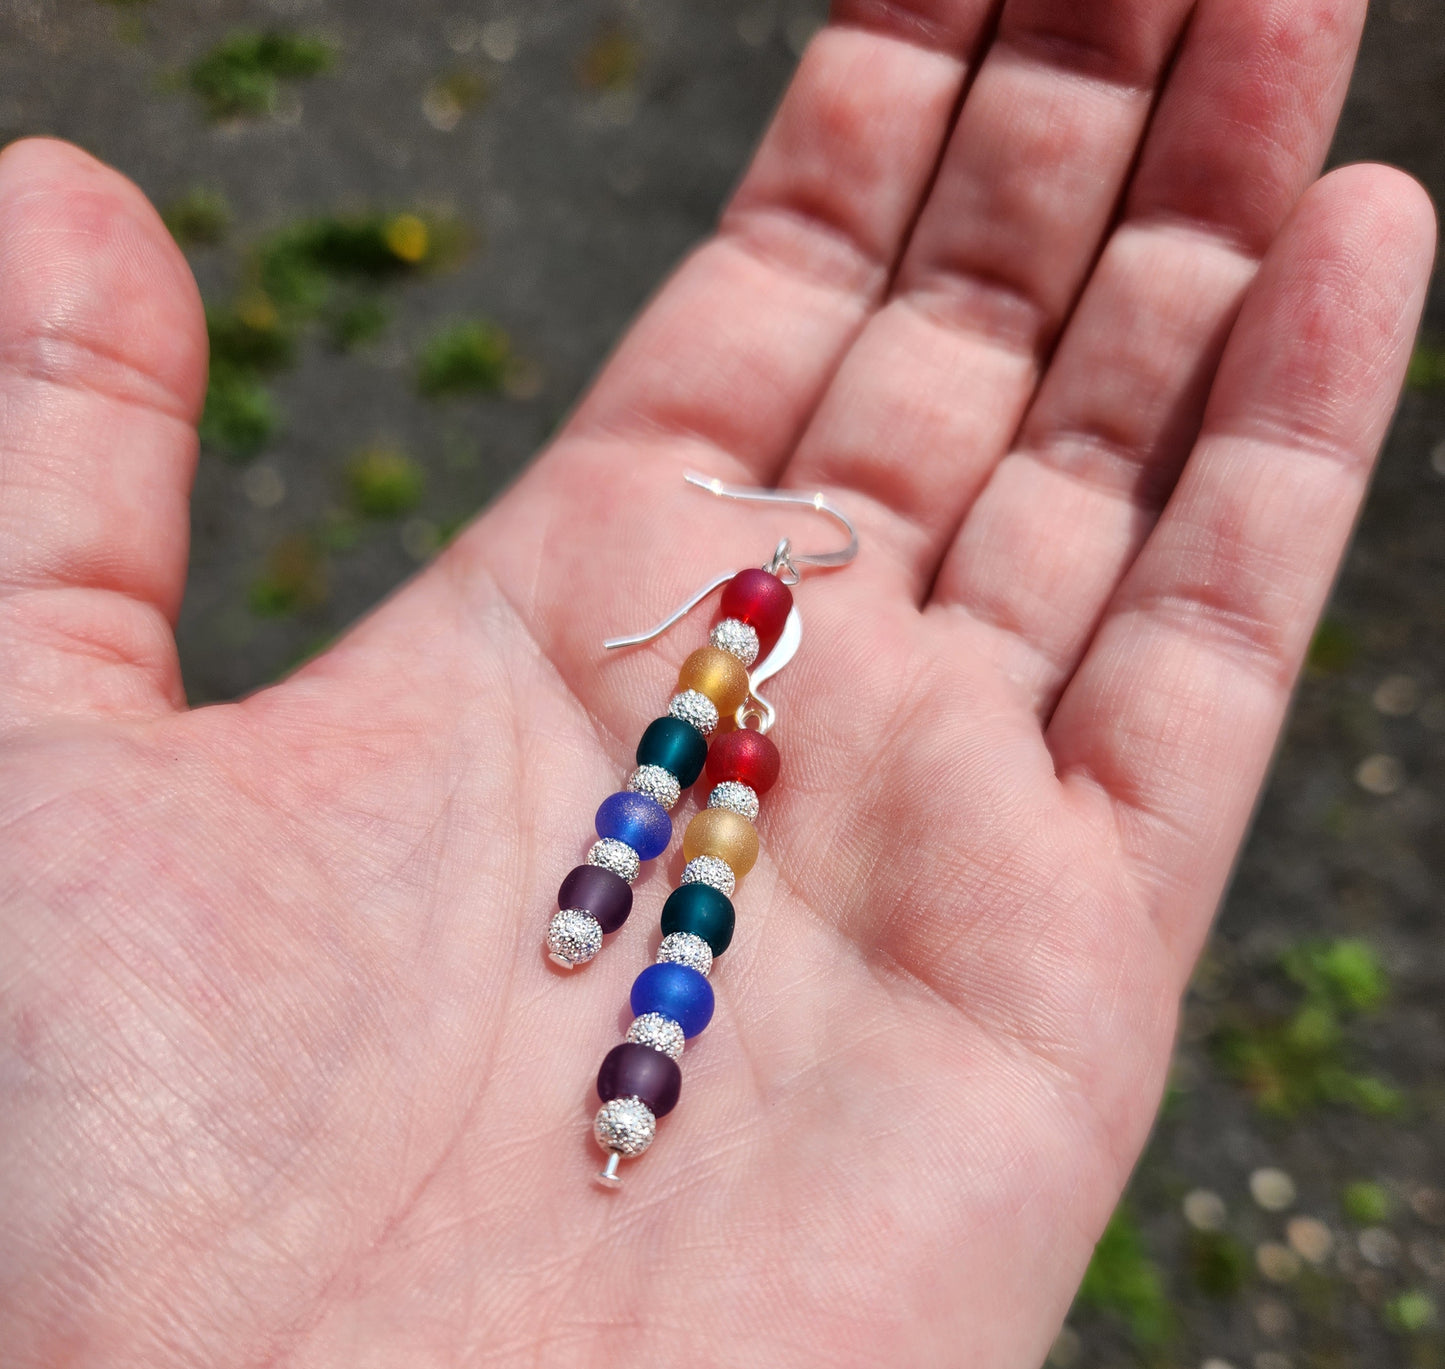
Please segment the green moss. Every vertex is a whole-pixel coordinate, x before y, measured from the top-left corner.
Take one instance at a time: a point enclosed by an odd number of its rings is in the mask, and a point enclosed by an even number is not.
[[[385,284],[447,264],[459,254],[462,237],[459,227],[450,221],[424,218],[412,213],[371,213],[320,217],[292,225],[260,242],[251,255],[250,274],[257,288],[273,300],[283,315],[299,322],[338,307],[335,302],[340,288]],[[367,304],[367,312],[373,319],[377,305]]]
[[[1411,389],[1421,391],[1434,391],[1445,388],[1445,347],[1430,341],[1421,340],[1412,355],[1407,372],[1407,386]]]
[[[1306,943],[1286,953],[1283,962],[1287,975],[1306,990],[1312,1001],[1328,1004],[1343,1012],[1358,1014],[1373,1012],[1382,1005],[1388,994],[1388,978],[1377,954],[1367,942],[1357,939],[1341,939],[1332,941]]]
[[[191,90],[200,98],[211,119],[266,115],[276,107],[280,81],[309,78],[327,70],[335,57],[331,45],[319,37],[270,31],[263,32],[240,31],[233,33],[191,65],[186,74]]]
[[[408,213],[325,216],[295,224],[261,241],[247,254],[243,286],[231,304],[207,310],[212,363],[203,438],[207,446],[233,456],[247,457],[260,450],[276,430],[277,413],[263,383],[267,376],[293,362],[304,332],[320,321],[335,348],[346,350],[377,338],[390,318],[375,290],[382,283],[432,268],[458,251],[462,233],[453,223]]]
[[[410,512],[420,501],[424,491],[424,473],[418,464],[399,449],[379,444],[360,453],[348,465],[347,475],[352,499],[359,512],[368,518],[395,518]]]
[[[258,453],[273,434],[279,422],[276,407],[263,382],[263,377],[292,361],[295,339],[283,323],[278,312],[266,297],[252,292],[228,308],[207,310],[207,321],[211,358],[208,390],[199,432],[204,445],[229,457],[246,459]]]
[[[1387,1324],[1394,1330],[1402,1334],[1413,1334],[1429,1329],[1437,1323],[1438,1315],[1434,1301],[1426,1291],[1416,1289],[1403,1292],[1386,1304],[1385,1313]]]
[[[1248,1280],[1252,1266],[1248,1250],[1242,1243],[1226,1233],[1215,1231],[1198,1231],[1191,1233],[1187,1253],[1187,1262],[1191,1277],[1198,1288],[1211,1298],[1224,1299],[1234,1296]]]
[[[249,600],[252,612],[263,617],[285,616],[321,605],[328,596],[325,559],[314,540],[303,534],[292,534],[277,544],[268,556],[264,570],[251,586]]]
[[[1127,1326],[1136,1342],[1145,1347],[1162,1345],[1170,1336],[1171,1320],[1160,1270],[1147,1254],[1140,1231],[1125,1206],[1121,1206],[1112,1217],[1096,1248],[1077,1295],[1080,1302],[1119,1318]]]
[[[1387,1082],[1351,1067],[1350,1019],[1376,1012],[1388,995],[1388,980],[1375,952],[1366,942],[1347,940],[1303,943],[1281,957],[1285,975],[1302,993],[1298,1006],[1282,1020],[1237,1010],[1227,1014],[1209,1043],[1215,1060],[1250,1091],[1263,1111],[1287,1117],[1321,1104],[1337,1105],[1375,1116],[1399,1116],[1406,1109],[1406,1096]]]
[[[251,293],[230,307],[209,309],[206,317],[212,366],[257,373],[269,373],[290,364],[294,357],[295,337],[267,296]]]
[[[213,362],[199,432],[203,445],[224,455],[240,459],[249,458],[261,450],[273,434],[278,424],[278,414],[274,403],[266,389],[250,373]]]
[[[471,321],[448,328],[431,339],[424,347],[418,360],[417,383],[421,394],[432,397],[469,393],[493,394],[502,388],[511,356],[510,338],[503,330],[486,321]]]
[[[1372,1075],[1352,1074],[1342,1081],[1338,1100],[1360,1112],[1377,1117],[1399,1119],[1409,1116],[1411,1110],[1408,1095],[1388,1081]]]
[[[230,208],[225,198],[218,192],[201,187],[194,187],[165,207],[161,215],[167,227],[181,247],[190,248],[214,245],[222,241],[229,227],[231,216]]]
[[[1325,618],[1319,625],[1312,639],[1307,656],[1307,667],[1311,672],[1319,674],[1336,674],[1348,669],[1358,655],[1358,641],[1351,627],[1336,619]]]
[[[1341,1193],[1341,1205],[1347,1217],[1353,1222],[1361,1226],[1378,1225],[1388,1220],[1394,1211],[1394,1202],[1388,1190],[1377,1182],[1369,1180],[1357,1180],[1346,1185]]]
[[[339,351],[349,351],[376,340],[385,330],[390,320],[390,312],[380,300],[370,295],[362,295],[338,302],[329,309],[326,316],[326,331],[332,346]]]

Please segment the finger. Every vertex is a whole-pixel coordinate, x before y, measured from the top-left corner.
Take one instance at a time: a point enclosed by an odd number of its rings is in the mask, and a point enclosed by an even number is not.
[[[1357,166],[1332,175],[1309,192],[1267,258],[1227,345],[1200,438],[1163,516],[1120,588],[1054,716],[1047,736],[1060,776],[1082,801],[1105,800],[1119,847],[1163,932],[1188,961],[1202,938],[1261,783],[1309,637],[1338,564],[1392,411],[1421,311],[1434,243],[1433,211],[1420,188],[1397,171]]]
[[[756,478],[768,478],[794,440],[840,356],[883,293],[938,158],[964,79],[966,58],[986,23],[992,0],[925,0],[917,12],[850,0],[810,46],[750,169],[723,217],[718,233],[690,258],[629,333],[567,430],[570,436],[611,439],[611,448],[678,450],[684,437],[696,465],[742,462]]]
[[[56,710],[151,711],[182,701],[171,626],[180,603],[186,569],[189,490],[197,445],[193,424],[205,386],[205,328],[196,288],[182,255],[137,187],[72,146],[43,139],[14,144],[0,159],[0,726]]]
[[[346,645],[375,644],[387,661],[433,613],[452,614],[456,597],[474,607],[492,586],[600,722],[634,734],[640,700],[657,698],[665,665],[636,653],[597,669],[598,637],[656,621],[709,574],[767,558],[777,539],[757,515],[714,506],[680,480],[685,467],[770,483],[842,355],[885,290],[938,159],[965,80],[968,54],[988,22],[992,0],[921,0],[913,7],[849,0],[812,44],[717,234],[688,260],[632,329],[552,449],[489,516],[460,539],[433,572]],[[664,658],[682,648],[677,633],[660,646]]]
[[[1362,0],[1332,0],[1324,7],[1292,0],[1212,0],[1198,10],[1131,185],[1122,222],[1108,244],[1063,338],[1013,450],[994,471],[967,517],[934,585],[935,604],[962,607],[969,652],[993,660],[1039,714],[1046,716],[1085,647],[1106,602],[1156,520],[1193,440],[1222,344],[1264,250],[1322,163],[1344,95],[1365,12]]]
[[[873,530],[888,553],[904,560],[918,595],[932,578],[943,544],[1014,434],[1045,357],[1085,278],[1115,209],[1189,6],[1186,0],[1010,0],[964,106],[936,181],[903,261],[893,295],[848,355],[787,473],[789,484],[841,486],[866,494],[889,513]]]

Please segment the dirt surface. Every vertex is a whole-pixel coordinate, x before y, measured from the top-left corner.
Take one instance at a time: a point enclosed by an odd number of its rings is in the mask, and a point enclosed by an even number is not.
[[[614,6],[555,0],[503,5],[384,0],[102,4],[95,0],[0,0],[0,139],[39,131],[69,137],[125,170],[165,207],[192,196],[191,257],[210,305],[249,314],[249,265],[301,220],[373,211],[404,262],[415,223],[460,237],[464,250],[403,268],[325,279],[374,333],[338,344],[337,299],[291,321],[290,357],[249,378],[275,406],[275,433],[249,456],[204,452],[196,489],[191,575],[179,638],[192,700],[226,699],[275,677],[374,603],[514,475],[553,429],[633,312],[712,222],[819,16],[815,4],[650,0]],[[1445,875],[1445,359],[1429,349],[1403,407],[1251,838],[1186,1013],[1174,1087],[1126,1204],[1050,1362],[1062,1369],[1152,1364],[1260,1369],[1445,1366],[1445,955],[1439,926]],[[1445,16],[1436,0],[1376,4],[1334,158],[1391,160],[1445,190]],[[337,53],[330,71],[263,89],[259,116],[211,118],[185,72],[236,29],[273,27],[322,35]],[[480,320],[509,339],[503,361],[470,392],[430,398],[418,391],[418,356],[449,323]],[[208,232],[197,189],[222,197],[229,221],[211,246],[196,240]],[[1437,282],[1425,337],[1445,337],[1445,301]]]

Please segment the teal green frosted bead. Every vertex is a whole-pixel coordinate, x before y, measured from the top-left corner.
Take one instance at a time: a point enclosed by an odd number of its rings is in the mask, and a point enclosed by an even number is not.
[[[664,935],[676,933],[691,933],[700,937],[708,943],[714,955],[721,955],[730,944],[735,926],[735,911],[729,899],[716,888],[701,882],[685,884],[673,891],[664,904],[661,916],[661,928]]]
[[[657,718],[647,727],[636,751],[637,765],[658,765],[673,774],[684,789],[694,784],[701,772],[707,757],[707,742],[701,733],[690,724],[672,716]]]

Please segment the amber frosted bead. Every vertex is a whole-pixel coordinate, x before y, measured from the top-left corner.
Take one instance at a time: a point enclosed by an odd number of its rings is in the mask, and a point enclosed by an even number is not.
[[[685,858],[690,861],[702,856],[712,856],[724,861],[738,877],[744,876],[754,867],[759,851],[757,831],[745,817],[726,809],[705,809],[696,814],[686,829],[683,845]]]
[[[726,651],[710,646],[694,651],[685,661],[679,674],[678,687],[680,691],[694,690],[707,697],[724,717],[733,714],[747,697],[749,689],[749,673],[736,656]]]

